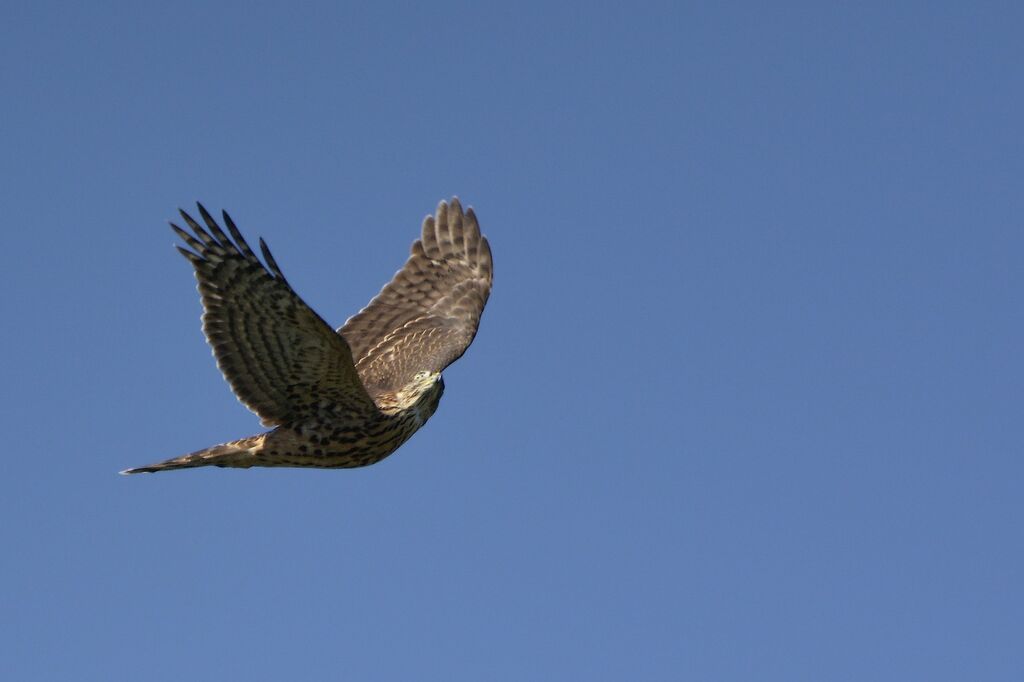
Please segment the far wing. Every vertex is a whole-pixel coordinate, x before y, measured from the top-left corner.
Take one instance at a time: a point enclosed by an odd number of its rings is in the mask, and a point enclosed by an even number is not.
[[[410,256],[403,267],[366,308],[351,318],[338,330],[351,348],[357,371],[371,394],[395,390],[407,384],[420,369],[439,372],[461,356],[475,337],[481,314],[490,294],[493,276],[491,251],[486,238],[481,235],[476,217],[471,208],[464,213],[457,197],[449,204],[440,202],[435,216],[428,216],[423,223],[421,239],[413,243]]]

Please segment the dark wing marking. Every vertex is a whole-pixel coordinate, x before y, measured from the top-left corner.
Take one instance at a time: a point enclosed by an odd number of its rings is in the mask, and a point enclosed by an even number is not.
[[[188,248],[176,247],[194,266],[204,310],[203,329],[221,371],[239,400],[260,417],[265,426],[274,426],[312,415],[320,402],[357,410],[375,408],[355,370],[349,346],[290,287],[262,238],[259,242],[266,266],[255,255],[227,213],[222,214],[232,238],[228,237],[202,205],[198,205],[205,229],[183,211],[179,211],[193,235],[171,222],[171,226]]]
[[[471,208],[464,213],[457,198],[453,198],[450,205],[442,201],[435,215],[424,219],[421,238],[412,244],[410,257],[399,272],[363,310],[351,318],[338,331],[350,345],[360,377],[371,394],[396,390],[408,383],[416,372],[423,370],[439,372],[461,356],[475,337],[481,314],[490,294],[493,276],[491,251],[486,238],[481,235],[476,217]]]

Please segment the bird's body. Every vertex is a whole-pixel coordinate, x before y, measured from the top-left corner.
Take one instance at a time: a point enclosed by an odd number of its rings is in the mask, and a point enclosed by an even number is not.
[[[194,265],[204,306],[203,327],[222,372],[240,400],[260,416],[270,431],[125,472],[137,473],[204,466],[353,468],[373,464],[395,451],[435,413],[444,389],[441,370],[462,355],[472,341],[491,288],[492,264],[488,242],[480,233],[472,208],[463,213],[457,199],[439,205],[436,217],[428,217],[404,267],[370,304],[335,332],[293,292],[263,241],[259,242],[266,264],[260,262],[226,213],[223,218],[232,236],[228,237],[200,204],[199,210],[207,229],[181,212],[193,235],[171,224],[190,249],[178,248]]]

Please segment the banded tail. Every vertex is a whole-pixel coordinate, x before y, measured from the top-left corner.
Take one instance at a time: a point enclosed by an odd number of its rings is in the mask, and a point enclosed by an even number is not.
[[[255,454],[262,449],[266,434],[254,436],[200,450],[181,456],[150,465],[127,469],[119,472],[124,475],[142,473],[150,473],[168,470],[208,466],[248,468],[256,464]]]

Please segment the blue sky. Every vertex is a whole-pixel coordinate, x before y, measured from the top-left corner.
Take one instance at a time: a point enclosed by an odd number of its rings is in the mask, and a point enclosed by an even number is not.
[[[1024,675],[1021,514],[1024,156],[1023,13],[1018,3],[735,4],[372,4],[127,3],[78,5],[13,2],[0,13],[4,222],[2,410],[0,676],[5,679],[154,680],[407,679],[996,680]],[[435,418],[394,456],[363,471],[196,470],[125,479],[117,471],[260,431],[219,376],[199,328],[200,309],[188,263],[175,253],[165,221],[196,200],[230,212],[250,240],[264,236],[295,289],[327,320],[338,325],[368,301],[403,262],[423,216],[454,193],[475,207],[495,253],[495,288],[474,347],[445,373],[447,391]]]

